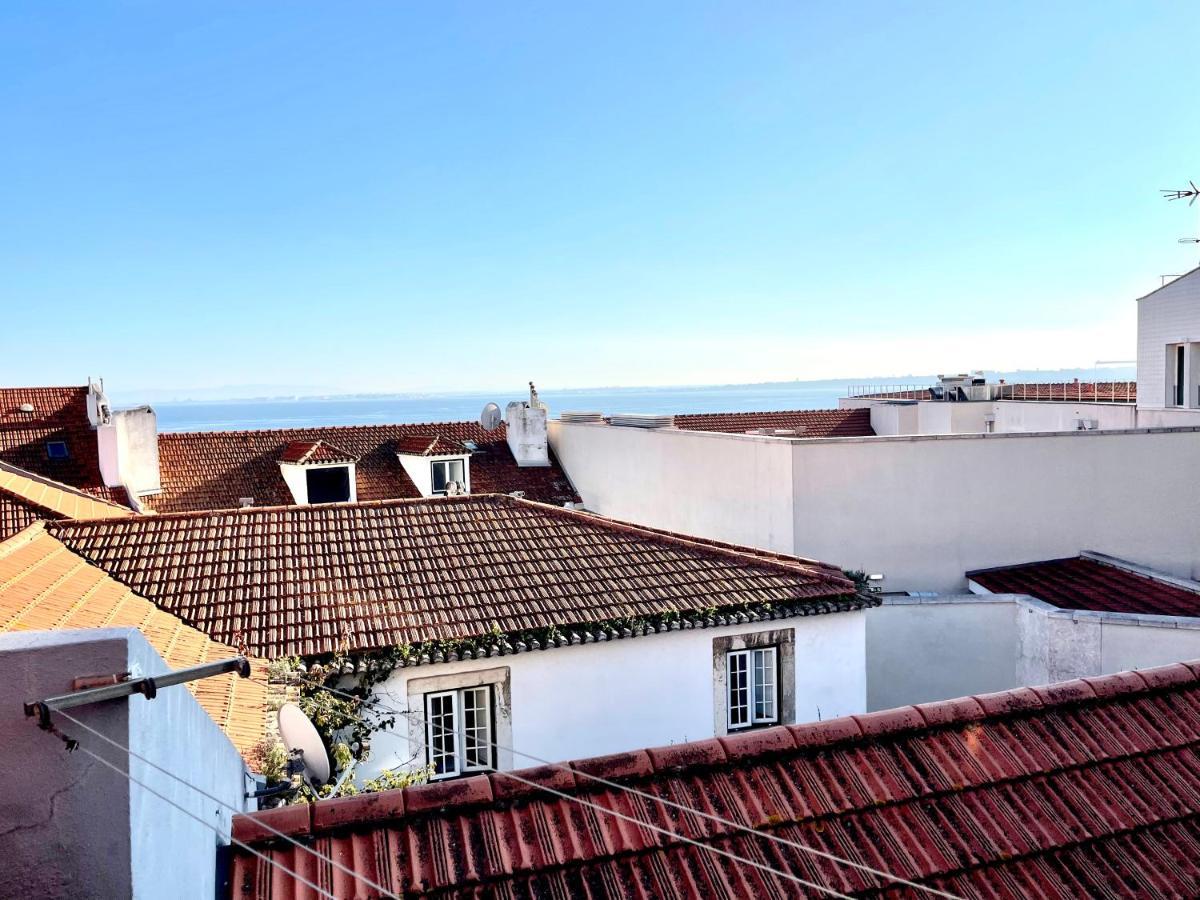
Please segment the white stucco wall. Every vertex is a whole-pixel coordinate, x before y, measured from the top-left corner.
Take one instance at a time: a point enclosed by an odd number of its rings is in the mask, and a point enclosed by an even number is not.
[[[1167,394],[1166,345],[1178,343],[1200,342],[1200,269],[1197,269],[1138,300],[1137,370],[1138,392],[1138,407],[1145,409],[1161,409],[1168,405]],[[1191,406],[1195,404],[1197,392],[1194,388],[1188,392]],[[1194,386],[1199,372],[1192,371],[1191,381]]]
[[[866,615],[857,611],[705,629],[695,629],[486,659],[400,669],[376,689],[384,703],[398,709],[407,703],[409,680],[508,666],[511,673],[511,747],[518,752],[511,764],[517,768],[535,764],[519,752],[554,762],[713,737],[714,731],[713,643],[718,637],[795,628],[795,719],[802,722],[851,714],[866,710]],[[356,777],[368,779],[382,770],[424,760],[423,749],[409,741],[407,723],[402,719],[390,734],[380,733],[372,739],[372,759],[360,767]]]
[[[748,435],[719,435],[673,429],[649,429],[563,422],[555,420],[550,423],[551,446],[588,509],[607,516],[671,530],[788,553],[793,552],[792,485],[792,451],[788,439]]]
[[[980,597],[968,594],[927,598],[886,596],[882,606],[866,611],[867,675],[867,706],[870,711],[1008,689],[1016,686],[1016,603],[1008,596]]]
[[[240,812],[251,809],[243,795],[252,787],[242,757],[184,684],[160,689],[153,701],[136,694],[128,699],[129,749],[149,762],[128,757],[130,776],[229,835],[233,810]],[[184,896],[211,897],[216,895],[216,848],[221,842],[213,831],[131,781],[129,801],[133,897],[146,899]],[[129,671],[150,675],[171,670],[137,630],[129,630]],[[151,762],[183,778],[187,785],[153,768]],[[189,784],[219,799],[220,805],[199,794]],[[227,679],[240,677],[231,673],[214,677]]]

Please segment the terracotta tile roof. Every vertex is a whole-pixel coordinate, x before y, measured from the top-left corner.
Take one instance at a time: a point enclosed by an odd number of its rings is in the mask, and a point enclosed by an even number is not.
[[[1136,382],[1065,382],[1061,383],[1009,383],[993,386],[995,399],[1014,400],[1071,402],[1136,402]]]
[[[408,455],[426,456],[457,455],[467,454],[467,450],[461,443],[445,439],[439,435],[409,435],[398,440],[396,444],[396,452]]]
[[[100,471],[96,432],[91,423],[87,410],[88,387],[73,387],[0,388],[0,459],[20,468],[84,490],[97,497],[128,506],[128,497],[122,488],[105,488]],[[47,448],[49,442],[64,442],[67,447],[67,457],[50,459]],[[30,404],[34,412],[22,412],[20,406]]]
[[[213,640],[125,587],[75,554],[37,524],[0,545],[0,632],[124,626],[137,627],[171,667],[178,668],[238,655],[233,648]],[[252,677],[244,680],[233,673],[187,684],[190,691],[248,761],[254,764],[257,746],[266,734],[266,667],[261,661],[252,661]]]
[[[52,523],[53,533],[71,548],[141,594],[220,640],[232,642],[241,634],[257,654],[267,656],[328,654],[344,644],[362,649],[479,637],[498,627],[502,633],[753,603],[801,606],[803,614],[869,606],[872,602],[852,596],[853,584],[832,567],[652,531],[577,512],[498,495],[136,517],[128,520]]]
[[[142,498],[147,508],[163,513],[237,508],[242,497],[253,497],[257,506],[285,505],[294,502],[277,466],[285,447],[296,441],[327,441],[359,459],[356,466],[357,496],[361,501],[415,498],[421,496],[397,458],[397,442],[416,435],[440,435],[443,439],[461,443],[470,439],[478,448],[471,456],[471,482],[475,493],[509,493],[522,490],[529,499],[552,503],[576,502],[579,498],[553,456],[551,467],[519,468],[505,440],[505,427],[487,432],[474,422],[437,424],[358,426],[252,431],[160,434],[159,443],[162,494]]]
[[[673,422],[677,428],[688,430],[733,433],[746,433],[764,430],[801,430],[801,437],[848,437],[871,436],[875,434],[870,422],[870,410],[859,409],[802,410],[766,412],[696,414],[676,415]]]
[[[684,813],[587,779],[587,773],[964,898],[1193,897],[1200,891],[1200,663],[1190,663],[930,704],[573,762],[517,772],[530,786],[500,773],[235,817],[234,835],[271,859],[312,879],[337,896],[366,896],[367,887],[265,831],[260,821],[304,841],[400,896],[672,898],[817,896],[780,877],[537,789],[543,786],[848,895],[919,898],[921,892],[710,819]],[[294,878],[239,849],[233,861],[232,898],[282,899],[310,895]]]
[[[1075,557],[969,572],[966,577],[992,592],[1025,594],[1061,608],[1070,609],[1173,616],[1200,616],[1200,593],[1116,566],[1083,557]]]
[[[0,462],[0,541],[4,540],[36,521],[66,518],[104,518],[133,515],[132,510],[97,499],[79,490]]]
[[[357,463],[357,457],[323,440],[314,441],[293,441],[285,447],[280,457],[280,462],[300,464],[315,463]]]

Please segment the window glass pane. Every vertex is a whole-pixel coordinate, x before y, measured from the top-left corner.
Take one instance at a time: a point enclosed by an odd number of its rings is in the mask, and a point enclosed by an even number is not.
[[[469,769],[492,768],[492,752],[490,687],[484,686],[462,691],[463,738],[463,751],[465,768]]]
[[[776,707],[776,648],[764,648],[753,651],[753,668],[754,722],[768,722],[777,720]]]
[[[456,481],[465,486],[464,464],[462,460],[452,460],[448,462],[449,472],[449,480]]]
[[[727,670],[729,697],[728,722],[729,729],[743,727],[750,724],[748,654],[744,651],[729,653],[727,660]]]
[[[426,712],[428,732],[429,761],[433,766],[435,775],[456,774],[459,770],[457,755],[457,736],[455,726],[455,696],[452,692],[427,695]]]
[[[349,466],[309,468],[306,472],[307,499],[310,504],[337,502],[347,502],[350,498]]]
[[[435,462],[431,464],[432,466],[432,488],[434,492],[445,492],[448,479],[445,462]]]

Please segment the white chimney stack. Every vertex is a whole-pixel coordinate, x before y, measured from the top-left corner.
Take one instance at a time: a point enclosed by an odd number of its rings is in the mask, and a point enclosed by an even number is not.
[[[125,410],[113,411],[104,391],[103,382],[96,383],[89,380],[88,412],[97,433],[97,444],[101,474],[105,485],[111,487],[124,487],[135,502],[137,497],[161,492],[156,413],[148,406]]]
[[[548,450],[547,423],[548,409],[538,398],[534,384],[530,382],[530,398],[528,402],[514,401],[507,405],[505,416],[507,442],[519,467],[545,467],[550,465]]]

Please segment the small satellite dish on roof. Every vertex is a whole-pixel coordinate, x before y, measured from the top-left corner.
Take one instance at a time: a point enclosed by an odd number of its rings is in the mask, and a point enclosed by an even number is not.
[[[479,421],[480,426],[486,431],[491,431],[496,429],[502,421],[500,408],[495,402],[489,402],[483,409],[480,416]]]
[[[328,782],[332,770],[328,754],[317,730],[301,709],[293,703],[286,703],[278,710],[278,728],[281,739],[290,756],[300,764],[300,774],[315,792]]]

